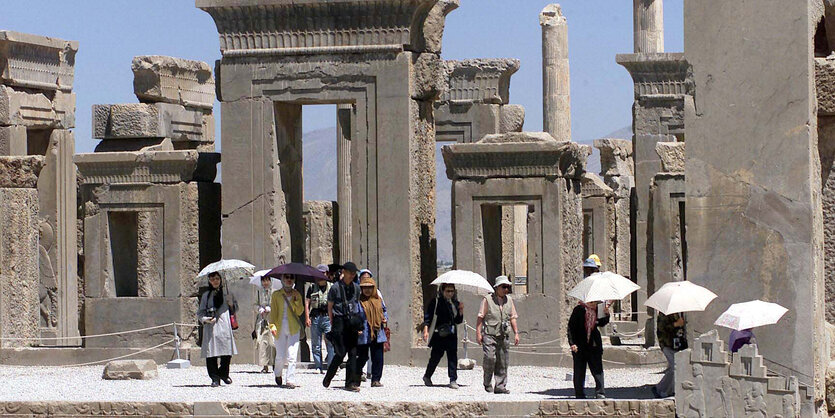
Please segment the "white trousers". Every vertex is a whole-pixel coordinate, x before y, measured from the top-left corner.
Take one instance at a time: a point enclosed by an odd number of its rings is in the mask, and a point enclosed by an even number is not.
[[[287,371],[284,383],[296,384],[295,377],[295,372],[300,338],[298,333],[291,336],[288,331],[288,327],[283,327],[281,332],[275,339],[275,349],[276,355],[274,365],[274,372],[276,377],[281,377],[284,366],[286,361],[287,367]]]

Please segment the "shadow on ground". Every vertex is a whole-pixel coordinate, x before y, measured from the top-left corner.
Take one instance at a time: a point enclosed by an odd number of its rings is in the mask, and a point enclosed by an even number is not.
[[[651,389],[651,384],[639,387],[621,388],[606,388],[605,392],[608,399],[627,399],[631,400],[638,399],[655,399]],[[552,397],[551,399],[574,399],[574,392],[573,388],[561,388],[559,389],[550,389],[545,391],[529,392],[528,393]],[[594,391],[593,388],[585,388],[586,397],[591,397]]]

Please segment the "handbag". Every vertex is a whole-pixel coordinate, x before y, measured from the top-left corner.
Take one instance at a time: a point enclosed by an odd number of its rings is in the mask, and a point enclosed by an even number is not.
[[[686,336],[686,331],[684,327],[676,327],[674,330],[674,336],[672,340],[672,347],[674,351],[680,351],[684,350],[688,348],[688,342]]]
[[[363,321],[357,311],[355,304],[350,305],[347,303],[346,294],[345,290],[343,285],[342,290],[343,309],[345,309],[346,320],[348,324],[352,329],[359,330],[363,329]]]
[[[391,333],[389,328],[385,326],[384,331],[386,336],[386,340],[383,344],[383,352],[387,352],[391,350],[391,342],[390,344],[391,337]]]
[[[237,322],[236,314],[231,314],[230,317],[230,322],[232,330],[237,330],[239,327],[238,320]]]

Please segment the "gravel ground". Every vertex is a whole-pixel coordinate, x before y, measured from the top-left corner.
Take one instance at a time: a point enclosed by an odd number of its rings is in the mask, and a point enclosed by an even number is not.
[[[160,365],[159,378],[148,381],[108,381],[101,378],[104,365],[71,368],[43,367],[0,366],[0,379],[7,390],[0,391],[0,401],[133,401],[142,402],[249,401],[415,401],[498,401],[543,400],[573,397],[572,383],[566,379],[569,368],[511,367],[508,388],[512,393],[506,396],[486,393],[481,385],[482,371],[479,366],[470,371],[460,370],[458,381],[462,388],[455,390],[444,387],[448,382],[445,363],[443,359],[433,378],[436,387],[425,387],[422,382],[423,368],[398,366],[385,366],[381,388],[369,388],[369,382],[364,382],[360,393],[353,393],[340,389],[344,384],[344,370],[339,373],[329,389],[322,386],[322,376],[316,370],[298,369],[297,374],[299,388],[293,390],[275,387],[273,374],[260,374],[254,365],[232,365],[233,384],[212,389],[204,367],[193,366],[183,370],[169,370]],[[605,376],[608,397],[620,399],[648,399],[652,397],[648,384],[654,384],[660,379],[663,368],[628,369],[606,369]],[[587,387],[593,387],[593,380],[587,375]]]

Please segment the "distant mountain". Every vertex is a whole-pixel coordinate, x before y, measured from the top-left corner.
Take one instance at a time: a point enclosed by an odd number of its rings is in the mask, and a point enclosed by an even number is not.
[[[332,127],[308,132],[303,135],[303,158],[304,192],[306,200],[328,200],[335,201],[337,197],[337,165],[336,142],[336,128]],[[451,207],[451,181],[447,178],[440,150],[442,144],[437,144],[436,149],[436,235],[439,261],[446,262],[452,262]],[[587,165],[587,171],[597,174],[600,170],[599,151],[593,147],[593,153],[589,158]],[[631,139],[632,131],[631,125],[603,136],[607,138],[614,138]],[[594,140],[585,140],[576,142],[592,146]]]

